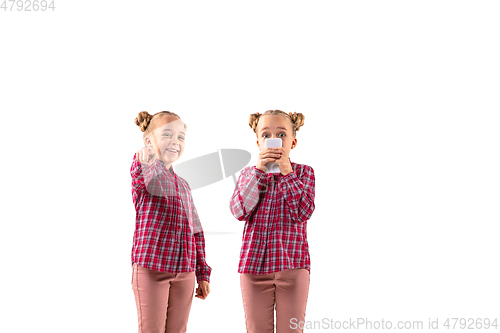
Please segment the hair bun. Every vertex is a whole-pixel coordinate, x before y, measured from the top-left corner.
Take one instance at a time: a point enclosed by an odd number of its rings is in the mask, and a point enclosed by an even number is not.
[[[151,115],[146,111],[141,111],[135,119],[135,124],[140,127],[141,131],[144,132],[145,132],[153,116]]]
[[[294,112],[293,115],[290,111],[289,115],[291,120],[294,125],[296,131],[298,131],[300,127],[304,125],[304,121],[305,117],[302,113],[298,113]]]
[[[257,112],[255,113],[250,115],[249,121],[249,125],[256,134],[256,131],[259,119],[261,115]]]

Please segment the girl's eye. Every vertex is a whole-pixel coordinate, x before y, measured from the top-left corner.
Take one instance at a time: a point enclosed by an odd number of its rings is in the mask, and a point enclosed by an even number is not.
[[[172,134],[167,134],[169,133],[165,134],[162,136],[170,137],[171,135]]]
[[[285,133],[281,133],[277,136],[281,137],[285,137],[287,135]]]
[[[186,139],[184,137],[180,136],[179,139],[180,140],[184,141]]]
[[[265,138],[269,137],[269,134],[266,133],[261,136]]]

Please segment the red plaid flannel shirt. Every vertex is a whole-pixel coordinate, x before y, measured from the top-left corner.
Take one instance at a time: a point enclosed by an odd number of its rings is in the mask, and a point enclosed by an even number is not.
[[[189,272],[195,271],[197,280],[210,280],[211,269],[207,264],[205,258],[205,243],[204,236],[196,209],[193,202],[189,185],[185,180],[175,174],[172,168],[168,171],[163,162],[156,160],[150,165],[140,163],[134,154],[133,162],[130,170],[132,178],[132,197],[136,212],[136,221],[131,260],[139,265],[157,271],[174,273]]]
[[[253,166],[246,167],[241,172],[230,203],[230,210],[237,219],[245,222],[242,247],[241,247],[238,273],[267,274],[283,270],[302,267],[310,270],[310,259],[307,238],[307,221],[311,216],[314,210],[315,184],[314,170],[309,166],[290,162],[293,171],[284,176],[279,173],[265,173]]]

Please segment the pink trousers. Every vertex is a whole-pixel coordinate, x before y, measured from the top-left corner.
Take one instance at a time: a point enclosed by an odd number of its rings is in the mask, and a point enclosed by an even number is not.
[[[156,271],[148,269],[133,263],[132,270],[132,288],[134,292],[136,302],[138,318],[138,333],[175,333],[186,332],[187,323],[194,293],[195,279],[195,272],[181,273],[169,273]]]
[[[240,281],[247,328],[248,333],[274,333],[274,309],[276,308],[276,333],[295,332],[303,332],[295,323],[305,320],[305,313],[309,287],[310,277],[309,270],[302,268],[290,269],[264,275],[248,274],[240,274]]]

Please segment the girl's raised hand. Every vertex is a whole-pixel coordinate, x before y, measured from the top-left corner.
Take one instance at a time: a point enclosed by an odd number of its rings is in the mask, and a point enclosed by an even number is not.
[[[155,149],[151,146],[147,146],[137,151],[136,156],[137,160],[141,163],[144,163],[150,165],[154,162],[156,158],[156,154]]]
[[[266,164],[269,162],[274,162],[281,157],[281,150],[278,150],[278,148],[265,148],[259,153],[257,162],[256,167],[258,169],[264,172],[266,172]]]

